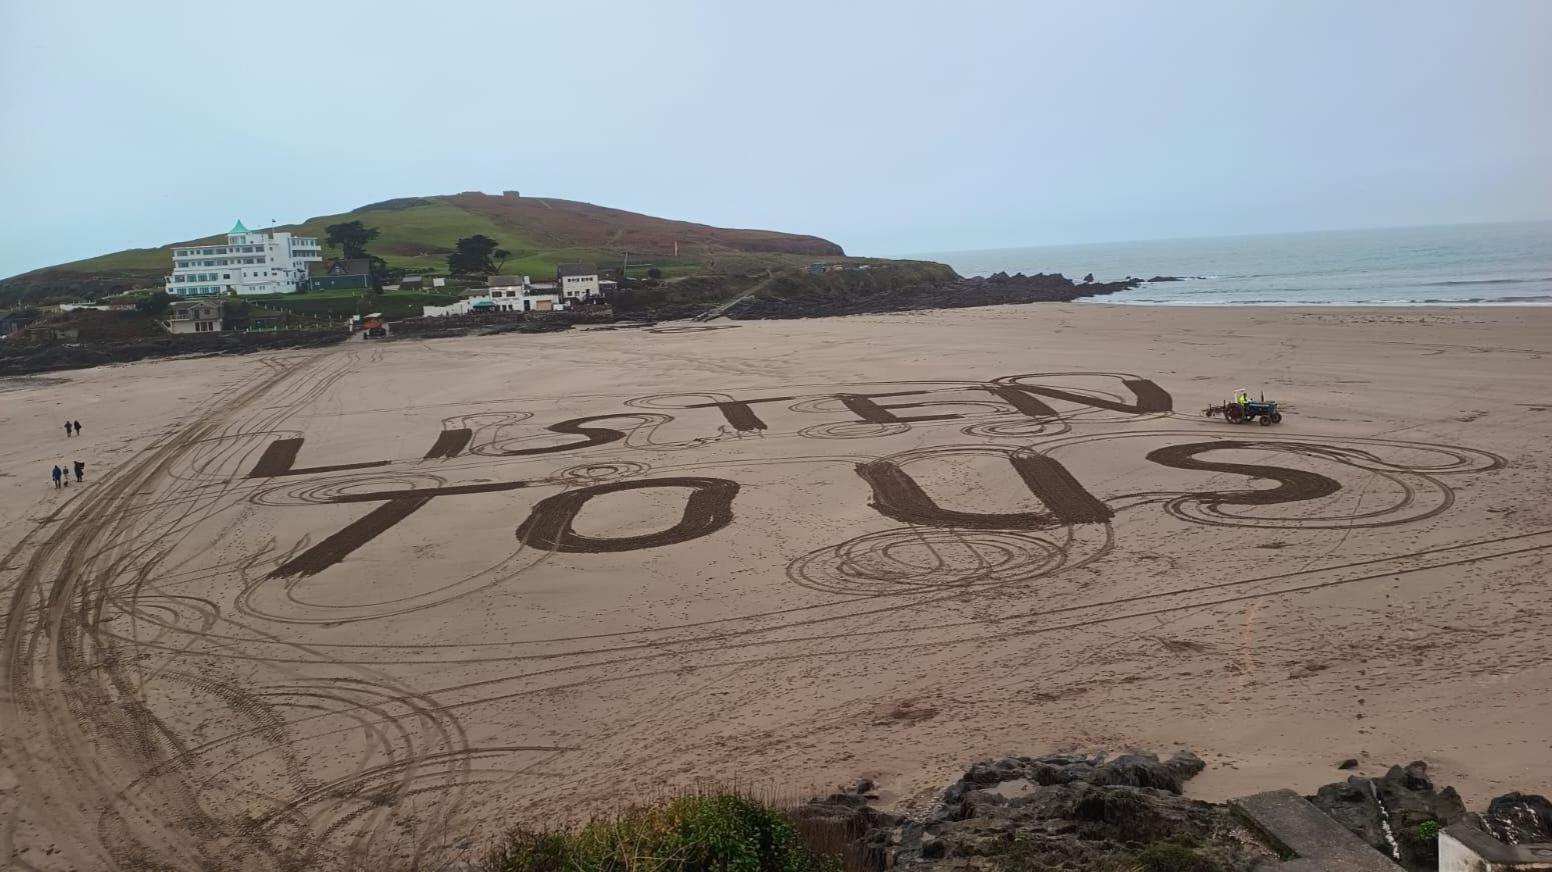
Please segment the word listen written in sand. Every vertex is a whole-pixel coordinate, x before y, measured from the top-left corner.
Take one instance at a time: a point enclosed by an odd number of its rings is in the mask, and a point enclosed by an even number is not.
[[[731,524],[738,483],[724,478],[674,477],[594,484],[539,500],[516,531],[524,546],[568,553],[620,552],[671,545],[707,536]],[[860,424],[902,428],[876,434],[894,435],[915,424],[963,419],[965,413],[918,413],[937,405],[967,403],[962,397],[925,402],[879,402],[901,398],[970,391],[1000,399],[990,412],[1015,413],[1034,420],[1057,420],[1064,417],[1041,397],[1132,415],[1163,414],[1172,410],[1172,396],[1148,379],[1120,377],[1134,398],[1131,402],[1019,381],[1018,375],[989,383],[942,389],[724,399],[667,407],[691,410],[716,409],[737,433],[765,433],[771,428],[754,409],[769,404],[834,400]],[[952,528],[1042,530],[1073,524],[1105,522],[1113,516],[1109,508],[1093,496],[1056,460],[1039,454],[1009,450],[1006,456],[1018,478],[1050,511],[1039,513],[987,514],[947,510],[939,506],[900,464],[888,458],[857,464],[856,471],[872,490],[870,505],[882,515],[909,524]],[[270,577],[310,576],[338,563],[438,497],[517,490],[544,485],[547,481],[517,481],[341,494],[329,498],[329,503],[376,502],[379,507],[276,568]],[[688,491],[680,520],[668,529],[645,535],[609,538],[582,536],[572,523],[589,501],[613,492],[678,488]],[[581,437],[571,442],[522,448],[500,447],[480,452],[505,457],[563,454],[621,442],[630,432],[598,425],[602,422],[633,420],[639,429],[673,422],[675,416],[626,413],[567,419],[544,428],[554,434]],[[368,469],[390,465],[386,460],[297,468],[303,437],[272,441],[250,472],[248,478],[270,478]],[[464,427],[442,431],[422,460],[454,458],[473,443],[474,430]],[[665,409],[651,398],[638,398],[630,403]]]
[[[683,448],[771,432],[767,410],[848,415],[850,419],[797,429],[795,436],[818,439],[896,436],[914,427],[989,415],[1005,419],[964,429],[963,434],[982,437],[981,443],[938,446],[854,463],[854,470],[872,492],[868,505],[879,514],[912,527],[1033,532],[1110,522],[1116,509],[1090,492],[1062,463],[1044,451],[986,443],[988,439],[1019,437],[1018,423],[1108,422],[1083,417],[1096,411],[1121,413],[1125,420],[1170,415],[1172,396],[1149,379],[1106,373],[1063,373],[1048,375],[1097,377],[1118,381],[1131,396],[1077,391],[1025,380],[1034,375],[1010,376],[983,383],[921,389],[740,398],[716,393],[709,402],[682,402],[683,395],[635,398],[626,404],[649,409],[714,410],[723,420],[718,436],[665,444],[651,441],[651,432],[677,419],[671,415],[633,411],[568,419],[543,428],[548,433],[575,438],[562,443],[531,445],[532,438],[476,440],[476,429],[465,425],[442,430],[421,461],[448,460],[470,453],[489,457],[524,458],[571,454],[623,442],[626,447]],[[569,489],[537,501],[515,531],[523,547],[563,553],[611,553],[669,546],[705,537],[731,525],[740,484],[722,476],[639,477],[649,468],[642,464],[614,463],[574,468],[566,474],[501,482],[337,491],[317,502],[377,504],[369,513],[281,563],[270,578],[311,576],[337,564],[437,498],[562,485]],[[1237,449],[1286,453],[1356,466],[1379,463],[1372,455],[1335,445],[1266,440],[1214,440],[1175,444],[1146,453],[1146,461],[1178,470],[1234,474],[1277,483],[1275,487],[1183,493],[1165,505],[1166,511],[1185,520],[1208,524],[1256,525],[1269,519],[1234,515],[1225,506],[1265,506],[1321,499],[1341,491],[1340,482],[1315,472],[1272,465],[1215,462],[1198,458],[1207,452]],[[994,455],[1006,461],[1014,477],[1045,511],[981,512],[948,509],[935,500],[906,467],[925,460],[950,460],[968,455]],[[628,536],[583,535],[574,528],[575,518],[595,499],[634,490],[682,494],[680,518],[664,530]],[[374,469],[391,464],[386,460],[306,467],[296,466],[304,438],[271,441],[248,476],[261,479]],[[499,417],[506,424],[531,417],[518,413]],[[1049,404],[1053,399],[1079,408],[1061,411]],[[632,446],[631,436],[643,432],[648,444]]]

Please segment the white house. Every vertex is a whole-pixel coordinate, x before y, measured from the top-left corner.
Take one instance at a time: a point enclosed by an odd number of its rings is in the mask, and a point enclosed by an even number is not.
[[[557,292],[543,290],[544,286],[530,282],[527,276],[491,276],[488,280],[489,288],[468,290],[464,299],[446,306],[422,306],[422,317],[436,317],[477,313],[502,312],[540,312],[557,311],[563,308],[564,298]]]
[[[589,265],[572,263],[557,265],[556,279],[562,297],[567,300],[580,300],[600,296],[599,278],[595,267]]]
[[[527,276],[514,276],[494,275],[487,278],[488,289],[484,292],[473,292],[479,295],[488,296],[495,305],[495,309],[501,311],[524,311],[521,300],[525,295],[529,284]]]
[[[173,334],[220,332],[222,328],[222,308],[219,301],[211,300],[179,300],[171,303],[164,326]]]
[[[288,232],[251,232],[239,220],[226,236],[226,242],[200,246],[178,247],[174,249],[174,272],[166,278],[165,292],[175,296],[203,296],[233,293],[244,295],[284,293],[294,291],[308,275],[308,263],[321,261],[321,248],[316,238],[294,236]]]

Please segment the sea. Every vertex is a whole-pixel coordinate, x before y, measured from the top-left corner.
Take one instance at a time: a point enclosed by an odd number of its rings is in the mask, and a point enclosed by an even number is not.
[[[1552,221],[1297,233],[1086,244],[933,253],[916,256],[949,264],[963,276],[998,273],[1061,273],[1076,280],[1092,272],[1096,281],[1175,276],[1183,281],[1148,282],[1135,289],[1087,300],[1105,304],[1343,306],[1552,305]]]

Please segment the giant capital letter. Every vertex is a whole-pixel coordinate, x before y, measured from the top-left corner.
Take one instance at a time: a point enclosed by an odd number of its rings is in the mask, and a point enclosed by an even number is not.
[[[1317,473],[1282,467],[1199,460],[1196,455],[1211,451],[1240,449],[1262,451],[1277,451],[1288,443],[1224,440],[1167,446],[1147,453],[1146,460],[1175,469],[1237,474],[1253,479],[1265,479],[1279,482],[1274,488],[1219,492],[1215,491],[1199,492],[1194,495],[1216,504],[1263,505],[1318,499],[1337,493],[1342,487],[1339,482]]]
[[[618,413],[567,420],[544,428],[555,433],[581,435],[583,440],[563,444],[523,449],[499,449],[477,452],[502,456],[523,456],[565,452],[598,445],[608,444],[626,438],[626,432],[609,428],[584,426],[593,422],[617,418],[627,418],[665,423],[674,419],[670,416],[635,413]]]
[[[1139,378],[1121,378],[1121,382],[1136,398],[1135,403],[1125,403],[1038,384],[1025,384],[1016,380],[1027,376],[1011,376],[999,379],[993,384],[976,386],[970,389],[987,391],[1012,405],[1016,410],[1032,418],[1060,416],[1056,410],[1037,398],[1042,396],[1096,408],[1133,414],[1143,414],[1169,412],[1173,408],[1171,395],[1151,380]]]
[[[541,500],[516,532],[517,538],[530,547],[572,553],[598,553],[631,551],[680,543],[708,535],[727,526],[733,520],[732,504],[740,486],[731,480],[708,477],[672,477],[610,482],[569,491]],[[593,498],[610,493],[655,488],[677,488],[690,490],[680,521],[661,532],[625,537],[590,537],[577,533],[572,525],[579,512]]]
[[[1008,453],[1008,459],[1028,490],[1048,508],[1047,512],[999,513],[977,513],[946,510],[937,505],[898,463],[884,459],[857,465],[856,471],[872,488],[871,506],[882,514],[904,523],[930,526],[987,529],[1039,530],[1084,523],[1100,523],[1112,519],[1113,513],[1107,505],[1093,496],[1056,460],[1047,456],[1024,451]]]

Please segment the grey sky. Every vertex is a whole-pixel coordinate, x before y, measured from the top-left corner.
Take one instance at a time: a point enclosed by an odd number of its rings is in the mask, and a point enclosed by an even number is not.
[[[1499,0],[1017,2],[874,0],[556,2],[483,0],[251,3],[0,0],[0,210],[0,275],[133,246],[150,246],[225,230],[237,216],[256,226],[337,212],[389,197],[509,188],[716,224],[812,232],[865,255],[1139,238],[1552,217],[1551,2]]]

